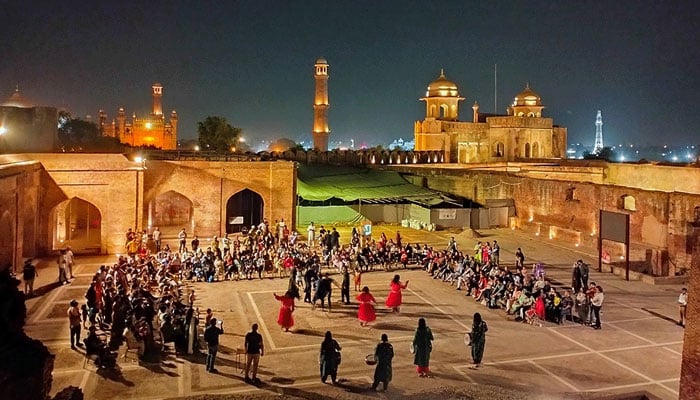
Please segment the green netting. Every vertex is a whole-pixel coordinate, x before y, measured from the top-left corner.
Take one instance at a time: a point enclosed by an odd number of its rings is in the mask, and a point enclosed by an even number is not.
[[[333,199],[338,199],[345,202],[354,202],[360,199],[369,201],[390,200],[407,200],[430,205],[436,205],[446,201],[439,192],[412,184],[404,179],[399,173],[392,171],[382,171],[367,169],[336,168],[328,166],[319,166],[301,165],[298,172],[297,193],[304,201],[325,201]]]
[[[297,226],[304,230],[310,222],[314,222],[314,225],[319,226],[325,224],[329,225],[334,223],[349,224],[356,224],[366,219],[355,210],[348,206],[334,206],[312,207],[305,207],[297,206]]]

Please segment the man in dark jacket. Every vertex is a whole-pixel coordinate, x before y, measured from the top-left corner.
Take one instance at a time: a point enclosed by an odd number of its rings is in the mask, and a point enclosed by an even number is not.
[[[214,368],[214,364],[218,350],[219,340],[219,335],[224,334],[223,327],[223,322],[222,320],[217,327],[217,318],[212,318],[209,322],[209,324],[206,328],[204,334],[204,339],[207,343],[208,347],[208,353],[206,361],[206,368],[207,372],[213,373],[217,373],[219,371]]]

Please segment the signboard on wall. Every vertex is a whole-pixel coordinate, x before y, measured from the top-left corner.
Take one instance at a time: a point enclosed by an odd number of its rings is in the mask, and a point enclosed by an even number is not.
[[[440,211],[439,209],[438,219],[443,220],[452,220],[456,219],[457,214],[457,210],[455,209],[441,209]]]
[[[615,241],[615,242],[627,244],[629,224],[629,215],[627,214],[607,211],[600,210],[601,214],[600,216],[601,220],[600,233],[601,239]]]
[[[229,218],[229,224],[232,225],[243,224],[244,222],[244,217],[242,216],[235,216],[237,217],[233,217]]]

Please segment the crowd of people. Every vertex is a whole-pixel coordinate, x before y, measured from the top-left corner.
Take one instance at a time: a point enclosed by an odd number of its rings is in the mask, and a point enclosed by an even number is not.
[[[151,233],[128,230],[125,239],[126,255],[119,256],[114,265],[102,265],[95,273],[85,296],[85,304],[80,308],[77,300],[72,301],[68,310],[72,348],[85,346],[88,355],[95,355],[100,368],[116,364],[116,351],[125,341],[130,349],[135,347],[140,358],[160,351],[164,343],[173,342],[177,351],[190,353],[203,346],[198,341],[199,312],[195,307],[196,296],[194,290],[184,295],[181,285],[188,281],[210,282],[276,278],[288,279],[288,288],[283,295],[273,294],[280,305],[277,322],[286,333],[294,327],[295,302],[304,294],[304,301],[330,311],[332,286],[340,288],[342,304],[350,304],[353,299],[359,305],[357,317],[361,326],[368,326],[377,320],[377,301],[367,286],[362,284],[362,275],[373,270],[390,271],[416,266],[428,272],[432,278],[444,281],[488,308],[503,310],[517,321],[539,324],[545,321],[560,324],[569,320],[601,329],[600,312],[604,300],[603,289],[589,280],[589,266],[580,260],[573,264],[571,289],[558,290],[547,277],[544,266],[537,262],[528,267],[521,249],[517,249],[512,268],[501,262],[499,242],[478,242],[470,252],[459,249],[455,237],[451,238],[444,249],[435,249],[426,245],[404,243],[399,231],[392,239],[382,233],[376,241],[353,227],[347,244],[342,244],[338,230],[309,225],[305,241],[282,220],[270,225],[267,220],[238,234],[201,240],[197,235],[190,239],[184,227],[177,235],[178,247],[177,252],[162,242],[161,231],[156,227]],[[425,320],[420,318],[411,347],[418,376],[430,376],[429,364],[433,335]],[[342,348],[328,330],[322,343],[319,358],[321,380],[336,383]],[[385,390],[391,378],[391,361],[393,349],[384,333],[373,355],[368,356],[367,362],[377,365],[372,389],[383,383]],[[216,374],[215,362],[224,321],[214,319],[209,309],[202,329],[207,352],[206,370]],[[245,340],[246,367],[245,382],[258,383],[257,365],[265,350],[256,323]],[[474,369],[480,365],[483,358],[487,325],[476,312],[469,336]],[[388,285],[389,293],[384,303],[389,311],[398,313],[402,304],[401,292],[409,286],[397,273]],[[68,247],[58,257],[59,282],[63,284],[73,279],[74,256]],[[25,289],[31,294],[36,268],[25,266]],[[687,298],[682,294],[678,301],[682,305],[681,324],[685,322],[684,308]],[[81,344],[80,328],[89,330]],[[351,300],[350,288],[354,285],[356,296]]]
[[[491,309],[503,309],[508,315],[514,315],[516,321],[541,325],[545,321],[562,325],[566,320],[601,329],[600,312],[604,299],[603,288],[594,282],[589,282],[589,266],[581,260],[574,263],[572,274],[572,286],[558,290],[547,277],[543,263],[534,263],[530,269],[526,266],[524,253],[519,247],[515,254],[514,266],[512,269],[500,262],[500,247],[495,239],[493,243],[485,242],[478,242],[470,255],[458,250],[452,240],[445,251],[430,252],[422,260],[422,267],[435,279],[439,279],[456,286],[456,290],[463,290],[477,302]]]

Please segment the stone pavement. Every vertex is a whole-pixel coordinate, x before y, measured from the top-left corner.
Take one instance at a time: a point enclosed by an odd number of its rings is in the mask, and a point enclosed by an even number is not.
[[[382,306],[393,272],[372,272],[363,275],[363,285],[368,285],[379,302],[377,322],[370,328],[361,328],[356,319],[357,307],[333,303],[332,312],[314,311],[302,301],[294,315],[296,323],[292,333],[283,333],[276,324],[278,305],[271,293],[284,293],[287,283],[285,278],[233,282],[188,284],[186,291],[196,289],[199,310],[212,308],[216,317],[225,321],[217,365],[220,374],[205,373],[205,355],[175,355],[170,349],[160,362],[148,364],[120,358],[118,373],[97,371],[91,365],[84,368],[82,352],[70,350],[66,311],[71,298],[82,300],[93,271],[102,263],[112,261],[113,257],[78,258],[75,280],[69,285],[48,287],[37,297],[28,301],[29,314],[26,329],[29,336],[42,340],[56,356],[52,395],[67,385],[81,386],[89,399],[129,398],[134,399],[174,398],[210,394],[294,393],[301,397],[319,396],[340,398],[349,393],[362,397],[399,398],[421,394],[421,398],[431,398],[430,390],[447,386],[492,385],[524,391],[534,398],[573,398],[585,392],[590,396],[645,391],[663,399],[677,399],[684,329],[674,324],[677,312],[675,302],[679,287],[653,286],[638,282],[627,282],[611,274],[592,272],[591,279],[604,287],[606,298],[602,313],[603,329],[598,331],[569,322],[562,325],[545,324],[541,327],[513,322],[503,311],[487,309],[448,284],[434,280],[422,270],[399,270],[403,280],[410,280],[401,314],[391,314]],[[466,233],[455,235],[461,249],[472,249],[476,240],[498,240],[502,248],[501,261],[511,265],[516,247],[521,247],[527,258],[525,263],[544,262],[554,286],[563,287],[570,282],[570,265],[579,258],[596,265],[585,249],[572,248],[522,232],[502,229],[482,232],[483,238],[473,239]],[[260,365],[261,389],[244,383],[236,353],[252,323],[258,322],[267,348]],[[387,333],[395,348],[394,377],[388,392],[376,394],[368,390],[374,370],[363,362],[365,355],[372,353],[381,333]],[[417,379],[408,348],[419,317],[425,317],[436,338],[431,363],[434,379]],[[318,349],[326,330],[331,330],[343,348],[343,360],[338,373],[343,380],[339,387],[323,386],[318,377]],[[469,330],[473,312],[480,312],[489,325],[483,368],[470,370],[469,348],[463,344],[464,333]],[[374,226],[375,236],[385,230],[390,238],[398,228],[405,241],[426,243],[443,249],[452,233],[448,232],[426,232],[391,226]],[[41,263],[39,287],[55,279],[55,266],[49,260]],[[349,238],[349,229],[340,229],[342,242]],[[340,293],[336,288],[333,296],[336,301]]]

